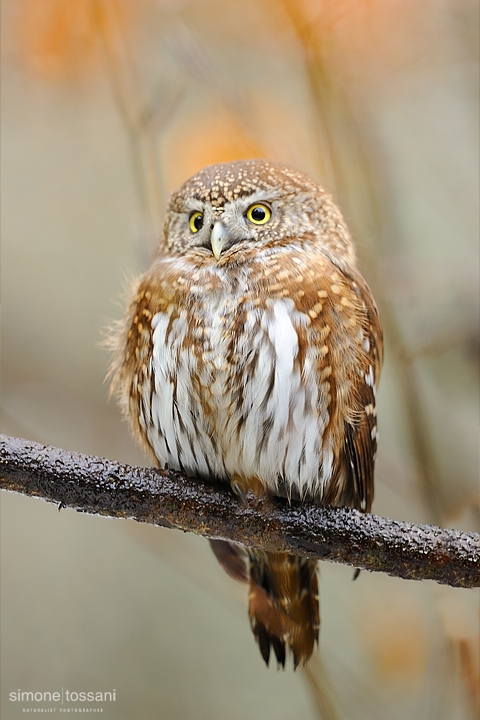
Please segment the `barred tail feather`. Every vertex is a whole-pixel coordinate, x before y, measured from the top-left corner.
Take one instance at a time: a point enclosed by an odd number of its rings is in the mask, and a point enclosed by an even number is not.
[[[319,634],[319,611],[317,569],[316,561],[300,557],[249,549],[250,572],[249,615],[252,629],[264,660],[268,666],[272,647],[279,665],[284,668],[288,649],[292,652],[295,669],[301,663],[305,664],[311,656]]]

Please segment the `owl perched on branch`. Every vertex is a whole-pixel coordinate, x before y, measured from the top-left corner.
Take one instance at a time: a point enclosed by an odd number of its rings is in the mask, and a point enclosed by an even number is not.
[[[382,332],[373,296],[355,265],[355,253],[348,229],[330,195],[304,174],[288,166],[259,159],[221,164],[204,168],[172,194],[167,211],[162,242],[149,270],[141,279],[117,337],[113,386],[136,434],[162,467],[228,483],[243,500],[249,492],[276,494],[311,502],[350,506],[369,512],[372,503],[376,434],[375,394],[382,360]],[[250,582],[249,617],[263,657],[268,664],[271,648],[282,667],[289,647],[295,666],[308,660],[318,639],[319,619],[316,561],[303,558],[243,548],[214,539],[211,546],[220,562],[233,577]]]

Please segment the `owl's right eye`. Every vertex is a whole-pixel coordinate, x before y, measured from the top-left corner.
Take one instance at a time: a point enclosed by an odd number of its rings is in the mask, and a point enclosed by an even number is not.
[[[197,233],[203,226],[203,213],[196,211],[198,212],[193,212],[190,216],[189,223],[190,229],[192,233]]]

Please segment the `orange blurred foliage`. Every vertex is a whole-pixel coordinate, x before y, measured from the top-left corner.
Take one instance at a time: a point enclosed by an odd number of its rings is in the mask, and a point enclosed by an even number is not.
[[[285,52],[288,34],[293,30],[303,44],[314,46],[349,73],[375,78],[417,60],[419,53],[425,53],[429,42],[429,12],[432,8],[432,0],[277,0],[276,9],[267,3],[231,2],[226,5],[216,0],[203,0],[192,4],[192,10],[202,10],[197,19],[200,29],[207,29],[213,19],[219,12],[230,33],[230,40],[243,45],[252,43],[269,50],[276,46],[279,52]],[[19,0],[18,33],[21,55],[28,69],[52,80],[79,78],[98,68],[101,58],[98,52],[97,35],[99,21],[105,35],[129,35],[139,20],[148,23],[152,11],[162,12],[162,4],[149,0],[24,0]],[[261,21],[264,15],[270,22],[266,27]]]
[[[428,55],[431,62],[435,30],[435,3],[430,0],[278,0],[283,6],[301,43],[308,53],[312,51],[332,63],[340,74],[371,82],[426,60]]]
[[[167,187],[172,190],[189,177],[206,165],[240,159],[265,156],[261,146],[248,137],[230,113],[218,107],[216,103],[212,102],[211,112],[196,113],[194,124],[189,114],[182,122],[176,123],[174,130],[169,136],[165,148],[165,170]]]
[[[21,57],[27,70],[51,80],[77,80],[101,68],[103,60],[99,50],[98,35],[99,23],[106,35],[125,34],[131,30],[146,4],[143,0],[134,3],[123,0],[22,0],[18,12],[17,32]]]

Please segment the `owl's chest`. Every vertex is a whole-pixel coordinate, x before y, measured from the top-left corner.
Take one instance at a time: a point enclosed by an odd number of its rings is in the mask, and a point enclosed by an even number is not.
[[[195,404],[197,414],[209,412],[219,426],[242,409],[250,393],[258,394],[266,383],[271,386],[270,390],[278,395],[280,391],[280,378],[286,382],[291,381],[299,342],[296,326],[302,323],[302,314],[295,311],[292,301],[284,299],[262,301],[246,292],[241,294],[220,290],[213,293],[196,297],[191,295],[186,303],[169,307],[167,312],[159,312],[152,318],[152,368],[155,378],[155,386],[162,382],[173,383],[177,403],[192,410]]]
[[[293,301],[285,297],[261,300],[245,293],[241,297],[220,291],[206,296],[191,298],[184,305],[170,306],[166,312],[157,312],[152,319],[151,381],[149,385],[151,415],[145,422],[147,438],[161,464],[193,473],[231,477],[233,473],[260,478],[272,486],[280,475],[288,474],[292,467],[299,468],[307,448],[312,465],[308,470],[309,475],[317,472],[319,447],[326,419],[319,411],[320,395],[313,370],[314,362],[300,347],[300,339],[308,324],[308,317],[296,310]]]

